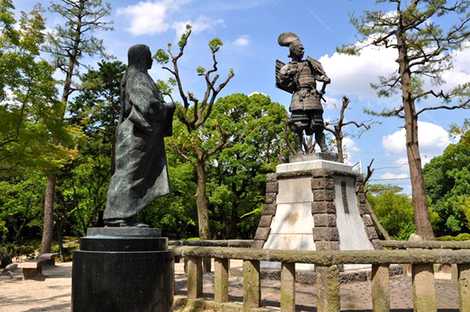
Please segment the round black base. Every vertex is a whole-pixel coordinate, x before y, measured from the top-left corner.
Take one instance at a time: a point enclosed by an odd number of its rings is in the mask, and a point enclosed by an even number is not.
[[[106,237],[100,236],[88,236],[81,239],[81,250],[74,252],[73,257],[72,280],[72,312],[105,312],[109,311],[118,312],[152,312],[156,311],[163,312],[170,311],[173,297],[172,268],[172,253],[166,250],[166,238],[154,237],[128,237],[110,236]]]

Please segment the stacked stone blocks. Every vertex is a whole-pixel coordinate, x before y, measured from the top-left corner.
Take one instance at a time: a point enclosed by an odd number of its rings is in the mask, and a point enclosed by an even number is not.
[[[313,196],[312,211],[312,215],[314,219],[313,237],[316,248],[316,250],[339,250],[339,236],[336,221],[335,192],[335,182],[333,177],[328,171],[322,170],[313,170],[311,173],[312,176],[311,185]]]
[[[354,177],[356,185],[356,201],[359,207],[359,211],[364,224],[367,236],[376,249],[380,248],[379,239],[374,223],[368,208],[362,180],[362,176],[352,173],[347,173],[321,169],[314,169],[312,170],[267,174],[266,197],[263,212],[255,235],[253,247],[262,249],[270,233],[270,227],[277,208],[276,199],[279,189],[278,180],[283,179],[289,179],[305,177],[311,177],[311,188],[313,195],[313,200],[311,210],[314,221],[313,238],[315,244],[316,250],[339,250],[339,235],[336,222],[335,189],[335,176],[349,176]]]
[[[356,190],[357,198],[359,209],[366,231],[367,236],[373,245],[375,249],[380,249],[382,248],[380,244],[379,239],[378,233],[373,221],[371,214],[368,208],[366,195],[362,176],[358,175],[356,178]]]
[[[278,185],[277,178],[276,174],[267,174],[266,193],[266,197],[264,207],[262,214],[255,236],[253,248],[262,248],[269,236],[271,223],[274,216],[276,212],[276,199],[278,192]]]

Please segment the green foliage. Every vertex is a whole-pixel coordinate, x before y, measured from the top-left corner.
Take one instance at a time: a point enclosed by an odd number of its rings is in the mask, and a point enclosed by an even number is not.
[[[169,62],[170,57],[168,53],[162,49],[158,49],[154,56],[154,57],[158,63],[163,64],[165,64]]]
[[[429,102],[429,98],[436,98],[449,105],[469,108],[470,83],[464,81],[452,90],[440,93],[441,86],[444,82],[442,74],[452,68],[452,61],[454,52],[465,48],[470,36],[468,31],[470,2],[466,0],[448,1],[443,0],[431,1],[410,1],[382,0],[376,1],[379,8],[365,11],[361,16],[351,16],[351,22],[358,32],[360,36],[359,42],[339,47],[338,52],[357,56],[365,47],[376,46],[394,50],[406,54],[396,60],[409,70],[411,83],[404,83],[398,68],[387,76],[380,77],[379,82],[371,85],[380,97],[390,97],[406,88],[413,96],[413,101]],[[387,111],[377,114],[385,117],[399,116],[398,112]],[[379,4],[384,4],[380,9]],[[426,88],[431,84],[431,88]]]
[[[455,123],[451,124],[449,131],[449,133],[452,139],[459,139],[468,131],[470,131],[470,119],[466,118],[464,121],[462,126],[459,126],[459,125]]]
[[[462,233],[455,236],[448,235],[439,237],[437,237],[437,240],[444,241],[469,241],[470,239],[470,234],[468,233]]]
[[[32,173],[28,176],[11,177],[0,180],[0,220],[2,221],[0,229],[0,235],[1,241],[20,242],[27,238],[32,238],[39,234],[41,229],[41,224],[40,219],[42,211],[42,196],[45,186],[45,180],[41,175]]]
[[[357,47],[353,45],[343,45],[341,46],[336,48],[336,51],[339,53],[350,55],[359,55],[360,51],[361,50]]]
[[[221,39],[217,38],[213,38],[213,39],[209,41],[208,45],[212,53],[216,53],[223,45],[223,43]]]
[[[266,173],[273,172],[281,156],[286,154],[287,150],[284,133],[287,120],[287,114],[283,106],[272,102],[269,97],[259,94],[248,96],[241,94],[234,94],[220,99],[212,117],[209,121],[210,126],[215,119],[228,132],[232,134],[234,144],[224,149],[216,156],[209,168],[209,198],[213,220],[212,224],[216,237],[239,237],[250,238],[254,235],[264,202],[265,178]]]
[[[97,54],[104,56],[106,55],[103,45],[103,41],[94,35],[96,32],[101,31],[112,30],[111,23],[103,19],[111,13],[111,5],[100,0],[88,0],[86,1],[81,1],[79,6],[72,1],[56,1],[52,3],[50,7],[51,11],[64,18],[65,23],[56,25],[54,31],[47,36],[48,45],[44,49],[54,57],[57,67],[62,71],[66,72],[71,64],[69,58],[73,58],[76,62],[81,56],[86,55],[93,56]]]
[[[179,162],[175,154],[169,149],[167,149],[171,192],[169,195],[156,199],[152,205],[146,209],[144,209],[139,217],[144,222],[154,227],[162,229],[164,235],[174,239],[187,238],[185,237],[197,235],[196,218],[197,220],[194,196],[196,186],[194,178],[193,166],[189,163],[183,163]]]
[[[470,233],[470,131],[467,130],[461,137],[458,143],[449,145],[445,150],[442,155],[434,158],[424,168],[424,174],[426,189],[430,206],[439,215],[439,219],[434,223],[435,230],[438,235],[455,235],[463,232]]]
[[[29,14],[23,13],[17,22],[13,15],[11,2],[5,0],[2,4],[2,17],[0,21],[5,32],[0,38],[0,45],[2,52],[0,56],[0,121],[2,125],[0,132],[0,175],[14,175],[27,168],[31,170],[52,171],[62,166],[71,158],[76,157],[76,151],[73,147],[75,138],[80,135],[75,129],[64,124],[61,119],[60,113],[62,105],[56,98],[56,83],[53,78],[54,68],[39,57],[39,52],[44,40],[43,32],[45,28],[40,7],[35,7]]]
[[[203,127],[189,133],[185,125],[176,118],[173,125],[173,136],[166,139],[170,179],[172,193],[155,201],[150,209],[145,209],[140,217],[142,221],[163,229],[166,235],[176,238],[183,238],[198,235],[195,196],[196,186],[194,165],[197,155],[193,154],[192,143],[206,150],[214,150],[223,135],[220,130],[230,134],[229,144],[211,155],[207,162],[207,191],[209,203],[209,218],[213,237],[218,239],[227,238],[252,238],[258,223],[264,199],[266,173],[274,171],[280,157],[287,152],[284,132],[287,119],[287,113],[282,105],[273,102],[266,96],[259,94],[248,96],[241,94],[234,94],[219,99],[215,104],[211,115]]]
[[[8,244],[0,244],[0,269],[3,269],[4,267],[12,262],[12,258],[24,255],[30,257],[34,255],[35,248],[31,245],[21,245],[10,243]]]
[[[162,95],[167,96],[171,95],[172,91],[172,88],[167,81],[161,80],[157,80],[156,82],[157,88],[161,91]]]
[[[87,138],[80,143],[80,155],[62,171],[58,186],[58,200],[58,217],[69,221],[74,234],[84,235],[88,226],[100,222],[100,217],[105,207],[108,184],[113,171],[113,162],[115,133],[120,111],[120,82],[126,69],[125,65],[118,61],[100,61],[97,69],[91,69],[83,75],[82,79],[84,88],[69,105],[70,114],[68,122],[80,127]]]
[[[382,185],[370,185],[368,189],[368,199],[371,206],[378,218],[381,224],[394,239],[407,240],[411,234],[415,232],[414,215],[410,197],[406,195],[400,194],[401,188],[396,186]]]
[[[182,49],[186,46],[188,39],[191,33],[192,26],[189,24],[186,25],[186,30],[181,36],[178,42],[178,46]]]
[[[197,74],[201,76],[205,74],[206,73],[206,69],[204,67],[200,66],[199,65],[196,69]]]

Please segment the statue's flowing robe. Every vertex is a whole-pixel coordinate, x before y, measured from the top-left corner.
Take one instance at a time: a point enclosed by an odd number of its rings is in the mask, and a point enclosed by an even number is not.
[[[169,193],[169,186],[165,151],[164,146],[164,136],[170,136],[172,131],[171,126],[174,106],[165,103],[160,92],[147,72],[130,66],[123,80],[121,95],[122,108],[121,117],[116,133],[115,170],[108,190],[106,208],[104,212],[104,219],[126,219],[134,216],[157,197]]]

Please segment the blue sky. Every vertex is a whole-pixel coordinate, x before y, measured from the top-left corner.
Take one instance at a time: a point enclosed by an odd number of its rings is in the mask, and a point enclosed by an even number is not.
[[[181,66],[183,78],[187,89],[200,94],[202,85],[195,73],[195,67],[209,65],[209,52],[206,44],[212,37],[220,37],[225,43],[219,55],[221,73],[226,73],[229,68],[233,68],[236,76],[222,94],[262,92],[287,107],[290,101],[290,95],[276,88],[274,82],[274,63],[277,58],[287,62],[288,50],[277,45],[277,37],[281,32],[290,31],[296,32],[304,43],[306,54],[320,60],[333,81],[327,89],[327,102],[325,113],[327,119],[334,120],[339,112],[335,107],[343,94],[351,98],[351,108],[347,113],[347,119],[369,120],[373,118],[363,113],[365,107],[379,110],[392,104],[399,99],[379,99],[368,85],[380,76],[395,70],[395,51],[381,51],[367,48],[359,58],[335,54],[336,47],[345,43],[357,42],[358,38],[348,18],[352,14],[359,15],[363,10],[377,8],[373,0],[332,0],[328,1],[312,0],[283,1],[279,0],[151,0],[144,1],[129,0],[109,1],[113,9],[110,19],[114,21],[114,31],[96,34],[103,39],[106,50],[125,63],[127,48],[136,43],[148,44],[153,51],[175,40],[182,27],[187,23],[193,24],[193,33]],[[359,137],[354,129],[348,132],[355,135],[346,141],[351,163],[361,162],[365,165],[374,157],[377,170],[373,178],[378,182],[402,185],[408,192],[409,184],[404,149],[404,133],[401,119],[380,119],[381,123]],[[421,119],[420,129],[422,157],[427,160],[441,152],[449,142],[447,131],[451,123],[461,124],[465,117],[470,118],[469,111],[440,111],[425,114]],[[455,54],[455,69],[444,76],[449,87],[470,80],[470,48]],[[50,1],[16,0],[15,4],[18,10],[28,10],[38,1],[47,8]],[[61,18],[47,12],[47,23],[50,28],[61,22]],[[154,79],[161,79],[168,76],[155,63],[152,72]],[[86,63],[93,64],[96,60],[89,59]]]

